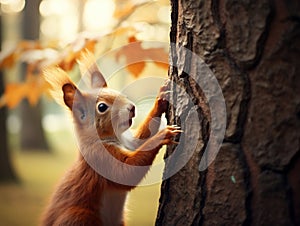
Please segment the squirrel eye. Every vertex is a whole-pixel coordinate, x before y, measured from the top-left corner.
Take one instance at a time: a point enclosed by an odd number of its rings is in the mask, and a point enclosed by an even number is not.
[[[108,106],[104,103],[99,103],[97,109],[98,107],[98,111],[102,113],[106,111],[108,108]]]

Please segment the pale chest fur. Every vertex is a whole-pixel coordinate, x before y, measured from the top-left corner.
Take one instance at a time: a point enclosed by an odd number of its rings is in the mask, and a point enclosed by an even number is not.
[[[123,216],[124,214],[124,210],[127,194],[127,192],[123,191],[104,191],[101,201],[101,204],[100,213],[103,225],[118,226],[122,225],[122,222],[124,222]]]

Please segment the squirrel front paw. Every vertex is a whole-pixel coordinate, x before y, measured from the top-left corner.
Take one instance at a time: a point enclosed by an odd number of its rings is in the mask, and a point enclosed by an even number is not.
[[[174,141],[175,136],[183,132],[180,128],[179,126],[173,125],[172,126],[168,126],[160,131],[151,138],[152,142],[156,144],[156,145],[161,147],[161,146],[169,144],[176,144],[178,143]]]
[[[161,145],[176,144],[178,143],[174,141],[175,136],[183,132],[180,128],[179,126],[175,125],[168,125],[167,127],[157,133],[154,137],[157,136],[157,140],[158,138],[161,142]]]
[[[180,128],[179,126],[173,125],[168,125],[168,126],[160,131],[144,143],[143,148],[141,148],[145,151],[154,150],[158,150],[164,145],[172,144],[176,144],[178,143],[174,141],[175,136],[183,132]]]

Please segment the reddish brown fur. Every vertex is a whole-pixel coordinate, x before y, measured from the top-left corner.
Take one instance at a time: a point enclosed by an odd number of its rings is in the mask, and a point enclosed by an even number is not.
[[[118,93],[109,90],[106,86],[106,82],[102,82],[102,88],[107,90],[102,94],[100,93],[98,97],[91,93],[81,93],[69,79],[64,77],[65,73],[57,69],[52,69],[46,72],[47,79],[54,89],[62,91],[65,104],[69,107],[72,112],[81,150],[78,160],[62,180],[53,196],[49,205],[42,219],[41,225],[45,226],[60,225],[69,226],[73,225],[98,226],[106,224],[115,225],[125,225],[122,215],[126,192],[132,189],[140,182],[147,172],[155,157],[162,145],[173,143],[172,139],[175,135],[181,132],[176,126],[169,126],[161,131],[157,132],[160,124],[158,121],[151,124],[152,128],[156,134],[150,137],[149,123],[155,117],[161,117],[162,113],[166,110],[166,101],[164,100],[167,87],[162,88],[152,110],[136,132],[136,138],[144,139],[148,139],[135,150],[130,152],[121,146],[111,143],[101,142],[105,148],[99,148],[102,136],[116,138],[109,116],[113,112],[90,114],[95,111],[95,105],[104,100],[106,104],[111,104],[119,97]],[[107,164],[110,170],[119,177],[134,181],[135,183],[131,185],[125,185],[116,183],[105,178],[96,172],[86,161],[83,157],[82,152],[96,160],[97,164]],[[133,167],[122,168],[122,164],[111,165],[115,163],[104,157],[104,151],[108,151],[113,157],[126,164],[140,166],[148,166],[141,170],[137,170]],[[121,96],[120,101],[117,106],[122,111],[126,111],[131,104],[126,98]],[[98,118],[97,131],[96,133],[85,126]],[[100,72],[92,73],[97,69],[94,65],[86,73],[99,76]],[[64,78],[56,78],[54,82],[50,78],[55,76],[59,76]],[[74,91],[78,91],[78,99]],[[101,77],[101,81],[106,81]],[[91,115],[96,118],[90,118]]]

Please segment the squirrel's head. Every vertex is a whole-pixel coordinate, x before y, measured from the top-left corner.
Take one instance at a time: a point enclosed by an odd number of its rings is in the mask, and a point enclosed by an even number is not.
[[[108,88],[105,79],[99,70],[93,57],[90,53],[85,53],[79,62],[81,74],[88,80],[90,84],[88,84],[89,90],[85,91],[80,90],[71,80],[65,71],[57,67],[46,69],[44,74],[46,81],[52,86],[52,94],[57,101],[70,109],[73,117],[77,132],[84,133],[92,127],[96,128],[96,130],[100,139],[114,138],[119,136],[132,125],[132,119],[135,115],[135,105],[123,95],[115,90]]]

